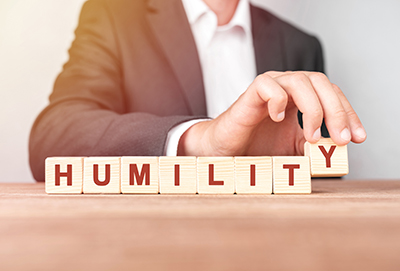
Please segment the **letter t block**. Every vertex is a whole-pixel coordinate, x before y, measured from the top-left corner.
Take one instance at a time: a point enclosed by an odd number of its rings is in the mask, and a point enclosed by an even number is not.
[[[296,156],[286,157],[273,157],[273,194],[307,194],[311,193],[311,186],[310,165],[308,157]]]
[[[308,156],[310,158],[311,168],[311,177],[338,177],[342,176],[347,175],[349,171],[348,162],[348,157],[347,146],[339,146],[334,143],[332,139],[328,138],[323,138],[316,143],[312,144],[308,142],[305,143],[304,148],[305,156]]]

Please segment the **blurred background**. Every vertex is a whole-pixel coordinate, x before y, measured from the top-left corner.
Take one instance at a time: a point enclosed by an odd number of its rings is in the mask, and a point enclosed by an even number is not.
[[[400,85],[397,81],[400,77],[400,34],[398,29],[400,25],[400,0],[338,0],[334,1],[322,0],[252,0],[251,3],[265,8],[309,33],[317,36],[323,44],[327,73],[331,81],[339,85],[345,93],[363,122],[368,134],[368,140],[362,145],[349,144],[350,174],[345,178],[368,179],[379,179],[400,178],[400,174],[396,167],[400,165],[400,144],[396,143],[400,136]],[[73,32],[77,24],[79,13],[84,0],[0,0],[0,182],[33,182],[28,162],[28,140],[30,129],[37,115],[46,106],[55,78],[68,58],[67,51],[74,37]]]

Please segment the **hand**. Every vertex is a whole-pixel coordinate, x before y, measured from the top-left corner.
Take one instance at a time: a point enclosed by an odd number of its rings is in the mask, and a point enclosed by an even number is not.
[[[186,131],[181,138],[178,149],[178,155],[209,156],[269,155],[303,155],[305,141],[316,143],[321,138],[320,127],[324,119],[332,140],[339,145],[345,145],[352,141],[358,144],[366,140],[366,133],[357,115],[339,87],[331,83],[324,74],[315,72],[277,72],[271,71],[258,76],[248,88],[229,109],[213,120],[196,124]],[[297,113],[299,109],[303,114],[303,131],[298,124]]]

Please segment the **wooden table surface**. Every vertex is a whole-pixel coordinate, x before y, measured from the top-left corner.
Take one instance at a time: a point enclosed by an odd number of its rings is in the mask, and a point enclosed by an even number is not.
[[[237,195],[219,196],[113,195],[76,195],[50,196],[45,194],[43,184],[0,184],[0,270],[166,270],[323,270],[400,270],[400,181],[361,181],[315,180],[313,184],[313,195],[299,195],[241,196]]]

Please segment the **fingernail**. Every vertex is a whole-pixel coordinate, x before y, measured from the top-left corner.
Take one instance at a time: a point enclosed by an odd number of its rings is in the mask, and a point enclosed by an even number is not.
[[[315,132],[314,131],[313,137],[315,140],[319,140],[321,136],[321,131],[319,127]]]
[[[351,135],[348,128],[345,128],[345,130],[344,128],[340,134],[341,138],[345,141],[350,141],[351,139]]]
[[[283,120],[285,116],[285,111],[283,111],[277,115],[277,119],[279,120]]]
[[[355,134],[361,139],[365,139],[366,137],[366,132],[364,128],[360,127],[356,129]]]

